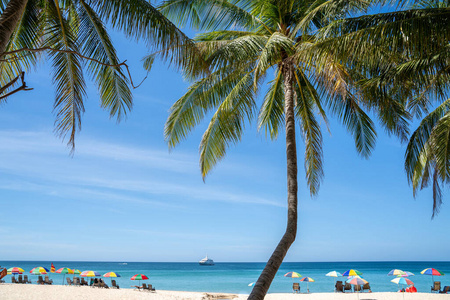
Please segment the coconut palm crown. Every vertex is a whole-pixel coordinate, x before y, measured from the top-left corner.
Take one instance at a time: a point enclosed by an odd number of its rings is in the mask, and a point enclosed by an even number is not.
[[[52,65],[53,79],[56,89],[54,106],[56,133],[63,137],[69,135],[68,144],[73,150],[75,143],[75,135],[81,126],[81,116],[84,111],[84,103],[86,96],[85,72],[89,75],[98,87],[101,107],[109,111],[110,116],[120,121],[132,107],[131,78],[127,75],[126,64],[119,59],[105,24],[122,31],[128,36],[148,42],[151,49],[165,48],[159,55],[177,64],[182,53],[185,62],[191,41],[153,6],[145,0],[125,0],[103,1],[79,0],[0,0],[0,95],[10,87],[22,72],[31,70],[44,58],[48,58]],[[7,97],[1,97],[0,101],[5,101]]]
[[[364,157],[368,157],[374,147],[376,135],[374,124],[364,110],[371,108],[389,132],[404,138],[407,134],[407,123],[408,115],[403,108],[403,104],[387,96],[381,101],[360,89],[355,83],[365,76],[345,67],[331,47],[325,51],[316,48],[317,39],[314,33],[331,22],[344,18],[349,14],[366,10],[371,2],[332,0],[328,1],[260,0],[250,1],[236,0],[232,1],[168,0],[161,5],[160,10],[175,23],[181,25],[187,24],[202,31],[195,39],[198,52],[206,62],[207,68],[193,74],[191,69],[184,73],[193,83],[186,93],[172,105],[165,127],[165,136],[170,148],[176,146],[210,111],[214,112],[200,143],[200,167],[203,178],[224,157],[229,146],[241,140],[246,124],[257,116],[258,128],[262,130],[272,139],[276,139],[284,127],[286,143],[288,198],[287,229],[254,287],[249,299],[263,299],[297,232],[297,175],[296,124],[298,124],[305,146],[304,160],[306,178],[311,195],[317,194],[323,176],[321,120],[328,127],[326,110],[339,118],[354,138],[357,151]],[[262,90],[266,91],[260,104],[257,95]],[[267,91],[261,87],[268,82]]]

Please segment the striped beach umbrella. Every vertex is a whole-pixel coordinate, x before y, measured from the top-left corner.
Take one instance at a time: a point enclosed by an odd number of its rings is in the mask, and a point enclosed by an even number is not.
[[[336,271],[332,271],[328,273],[324,276],[333,277],[339,277],[343,276],[342,274]]]
[[[65,267],[63,268],[59,268],[61,269],[56,270],[56,273],[64,274],[63,279],[62,285],[64,285],[65,274],[74,274],[73,270],[69,268]]]
[[[436,269],[432,268],[427,268],[420,272],[420,273],[424,275],[441,276],[445,275],[444,273]]]
[[[346,276],[351,276],[362,275],[363,273],[357,270],[351,269],[348,270],[341,275]]]
[[[82,273],[80,270],[76,269],[72,269],[73,273],[74,274],[78,274],[78,275]]]
[[[315,280],[309,277],[304,277],[299,280],[302,282],[307,282],[307,293],[309,293],[309,285],[308,287],[309,282],[315,282]]]
[[[109,272],[107,273],[106,273],[102,276],[105,277],[122,277],[117,273],[113,272]]]
[[[46,274],[50,271],[46,268],[42,267],[36,267],[32,269],[29,273],[36,275]]]
[[[105,277],[110,277],[111,279],[111,286],[112,284],[112,278],[115,277],[122,277],[117,273],[113,272],[109,272],[107,273],[106,273],[102,276]]]
[[[94,277],[101,276],[101,274],[95,271],[84,271],[79,275],[82,277]]]
[[[432,276],[432,280],[434,283],[434,276],[441,276],[445,275],[444,273],[436,269],[432,268],[427,268],[420,272],[421,274],[426,275],[430,275]]]
[[[386,275],[391,276],[403,276],[405,273],[406,275],[405,271],[398,269],[394,269],[392,270]]]
[[[300,276],[302,275],[296,272],[289,272],[285,274],[284,277],[298,278],[302,277]]]
[[[150,279],[145,275],[143,274],[136,274],[132,276],[131,279],[132,280],[139,280],[139,286],[140,284],[140,280],[146,280]]]
[[[12,275],[19,274],[23,274],[21,273],[25,272],[22,268],[18,267],[14,267],[7,269],[7,274],[9,275],[14,274]]]
[[[397,284],[399,284],[410,285],[414,283],[409,279],[402,277],[397,277],[390,281]]]

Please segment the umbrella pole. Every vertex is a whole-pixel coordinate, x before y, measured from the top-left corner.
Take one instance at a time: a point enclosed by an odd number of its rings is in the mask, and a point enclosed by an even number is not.
[[[63,274],[63,278],[62,285],[66,285],[64,283],[65,275],[66,274]]]

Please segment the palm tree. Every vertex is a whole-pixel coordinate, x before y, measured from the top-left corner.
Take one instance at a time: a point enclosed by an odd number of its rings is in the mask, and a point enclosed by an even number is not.
[[[431,185],[433,192],[433,203],[432,218],[438,213],[442,200],[441,186],[450,180],[450,59],[450,2],[439,0],[416,1],[414,6],[393,12],[351,18],[334,22],[322,29],[324,39],[317,47],[326,49],[335,48],[341,60],[345,60],[347,66],[367,74],[369,79],[363,82],[365,89],[376,95],[381,99],[387,95],[395,97],[406,106],[412,114],[419,118],[425,115],[420,124],[410,137],[405,156],[405,167],[408,180],[412,184],[414,197],[418,191]],[[336,31],[341,33],[337,38],[332,34]]]
[[[195,38],[198,51],[206,60],[207,70],[201,65],[194,75],[189,69],[185,75],[194,81],[186,93],[172,106],[165,128],[165,136],[170,148],[176,146],[212,110],[216,110],[200,142],[200,167],[203,178],[225,154],[229,145],[241,140],[246,122],[252,121],[257,109],[257,93],[269,72],[274,71],[258,115],[258,128],[263,129],[270,138],[276,139],[284,126],[287,156],[288,213],[286,231],[262,272],[248,299],[263,299],[276,273],[297,233],[297,165],[296,122],[299,122],[301,133],[305,143],[305,173],[311,195],[317,194],[323,174],[322,165],[322,136],[318,116],[326,122],[325,107],[338,117],[354,137],[357,150],[363,157],[368,157],[375,144],[376,133],[373,123],[363,109],[373,107],[387,129],[403,138],[407,135],[406,122],[395,122],[408,118],[402,105],[394,99],[386,97],[382,102],[361,90],[355,84],[355,78],[359,79],[364,76],[346,68],[331,47],[326,52],[315,47],[317,30],[356,11],[363,11],[369,6],[367,1],[345,1],[341,0],[319,1],[276,1],[258,0],[250,1],[238,0],[232,1],[168,0],[161,5],[160,10],[181,27],[189,22],[195,28],[206,31]]]
[[[109,110],[110,115],[120,121],[132,107],[131,78],[127,65],[119,60],[105,24],[109,22],[112,27],[123,31],[127,36],[146,41],[154,49],[165,48],[161,54],[163,58],[170,58],[174,64],[183,63],[179,58],[188,56],[192,43],[188,38],[147,1],[143,0],[94,1],[82,0],[60,1],[56,0],[0,0],[0,102],[15,91],[5,94],[21,76],[24,90],[23,72],[37,66],[38,58],[44,51],[48,54],[47,58],[52,62],[54,83],[56,88],[56,98],[54,104],[56,132],[63,137],[69,135],[68,144],[73,150],[75,145],[75,133],[81,126],[81,115],[84,111],[85,85],[84,74],[86,70],[98,86],[102,108]]]

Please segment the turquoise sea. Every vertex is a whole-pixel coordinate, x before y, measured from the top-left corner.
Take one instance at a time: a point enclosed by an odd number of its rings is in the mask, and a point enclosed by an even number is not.
[[[129,262],[94,262],[68,261],[52,261],[57,269],[62,267],[75,268],[81,270],[93,270],[102,274],[112,271],[119,273],[121,277],[115,279],[121,288],[129,288],[136,283],[129,279],[135,274],[141,273],[146,275],[150,278],[146,282],[151,284],[157,289],[168,290],[239,293],[247,294],[252,290],[247,284],[256,281],[266,263],[217,263],[213,266],[201,266],[197,263]],[[416,275],[409,277],[415,284],[419,292],[430,292],[432,277],[419,274],[424,269],[430,267],[437,269],[448,275],[433,278],[437,281],[441,281],[441,286],[450,285],[450,262],[307,262],[301,263],[287,262],[282,264],[273,282],[269,292],[276,293],[292,291],[292,282],[299,280],[282,276],[287,272],[294,271],[312,278],[316,281],[308,284],[311,293],[324,292],[334,292],[335,278],[325,277],[326,273],[335,270],[342,273],[351,268],[363,272],[362,277],[370,282],[371,287],[373,292],[397,291],[399,287],[389,281],[395,277],[386,275],[392,269],[400,269],[412,272]],[[20,267],[24,269],[34,283],[38,276],[27,273],[34,267],[42,266],[50,269],[51,261],[0,261],[0,265],[7,268],[14,267]],[[62,284],[63,278],[62,274],[49,273],[55,284]],[[306,283],[301,282],[301,288],[302,292],[306,291]],[[9,274],[6,278],[7,282],[12,281]],[[105,283],[110,282],[110,278],[106,278]]]

